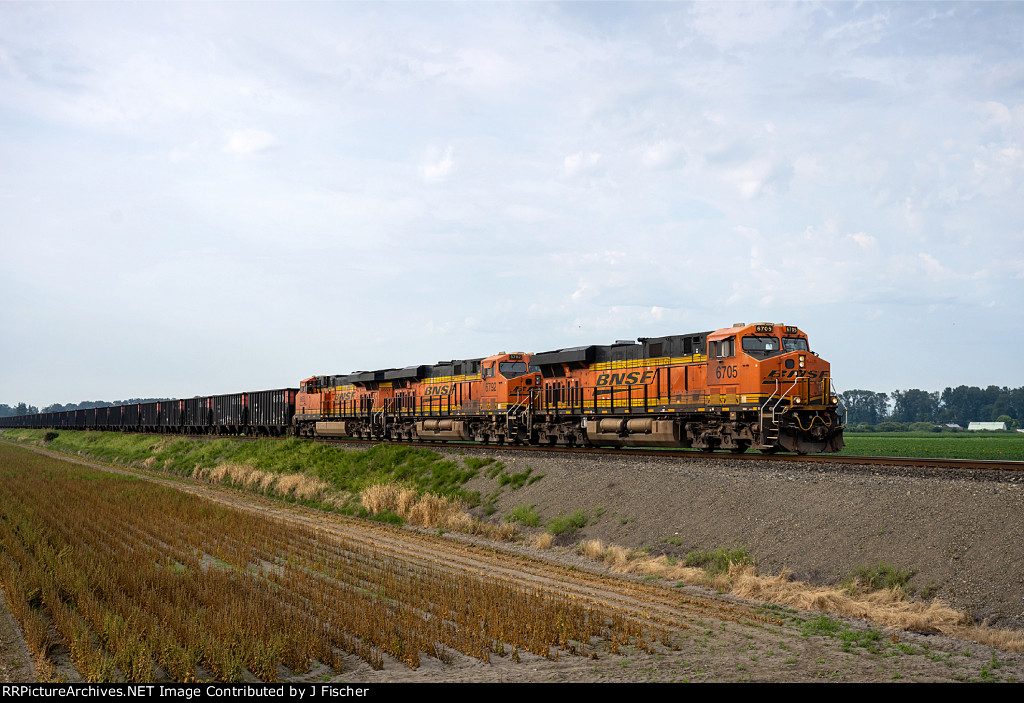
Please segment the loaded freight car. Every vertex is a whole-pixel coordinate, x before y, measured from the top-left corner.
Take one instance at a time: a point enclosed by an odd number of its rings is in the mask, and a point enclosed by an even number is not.
[[[209,397],[196,397],[184,400],[184,431],[188,433],[207,433],[212,426],[212,399]]]
[[[159,432],[176,434],[182,432],[185,412],[184,409],[185,401],[181,400],[160,401]]]
[[[214,396],[210,398],[212,430],[213,434],[238,434],[242,432],[247,424],[247,399],[245,393],[236,393]]]
[[[122,410],[120,426],[122,429],[135,431],[139,430],[140,420],[140,409],[138,404],[132,404],[128,405],[120,406]]]
[[[247,431],[252,434],[278,436],[288,433],[291,429],[292,418],[295,411],[295,400],[298,389],[294,388],[281,389],[252,392],[248,393],[248,418]]]
[[[159,432],[160,422],[160,402],[147,402],[139,404],[139,413],[138,428],[140,431],[150,433]]]

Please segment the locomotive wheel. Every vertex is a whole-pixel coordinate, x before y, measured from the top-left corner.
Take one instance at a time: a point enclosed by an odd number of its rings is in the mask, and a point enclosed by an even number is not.
[[[779,451],[779,447],[771,447],[765,448],[760,449],[761,452],[769,455],[777,453]]]
[[[750,441],[743,440],[738,442],[736,446],[731,448],[730,452],[734,454],[741,454],[747,451],[750,445]]]

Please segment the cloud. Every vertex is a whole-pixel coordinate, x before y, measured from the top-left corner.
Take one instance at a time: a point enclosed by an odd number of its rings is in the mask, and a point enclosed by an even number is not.
[[[277,145],[277,140],[268,132],[257,129],[243,129],[234,131],[228,134],[227,141],[223,149],[224,152],[236,156],[245,157],[265,152]]]
[[[842,354],[864,320],[876,315],[871,333],[895,342],[935,308],[964,327],[1007,329],[992,354],[1011,358],[1024,339],[1022,252],[1024,248],[1024,109],[1019,41],[1024,15],[1015,4],[935,5],[929,3],[695,3],[311,4],[300,13],[285,5],[127,4],[0,4],[0,184],[6,255],[0,259],[0,291],[27,302],[0,312],[13,348],[34,348],[49,310],[30,306],[88,289],[99,276],[120,290],[155,284],[160,291],[203,280],[202,298],[236,301],[237,283],[210,273],[208,261],[224,261],[228,272],[250,271],[261,283],[240,310],[283,310],[271,360],[260,347],[236,374],[257,379],[286,359],[288,383],[316,372],[412,363],[397,331],[433,324],[426,360],[515,347],[546,348],[706,329],[753,317],[802,321],[815,336],[832,334]],[[199,358],[210,346],[225,349],[260,323],[255,312],[222,334],[222,317],[191,304],[189,314],[161,319],[160,338],[202,339],[175,362],[190,367],[190,392],[212,392],[217,364]],[[947,382],[1024,383],[1020,370],[951,369],[940,351],[887,365],[908,386],[927,368],[958,375]],[[38,404],[83,400],[66,386],[29,385],[23,378],[49,378],[27,364],[0,376],[0,385]],[[375,291],[373,306],[348,306],[345,328],[320,325],[325,308],[344,289]],[[103,340],[83,338],[52,347],[135,341],[136,330],[115,316],[102,319]],[[845,377],[886,384],[853,348],[835,364]],[[324,343],[296,350],[294,340],[313,327]],[[32,274],[31,261],[48,261],[49,283]],[[311,262],[324,262],[329,274],[309,276]]]
[[[691,12],[691,26],[718,48],[726,50],[744,46],[769,43],[776,40],[804,24],[803,16],[806,11],[803,6],[789,3],[754,2],[698,2],[693,5]]]
[[[759,195],[773,173],[773,165],[767,160],[756,159],[748,162],[737,168],[728,171],[723,174],[723,179],[739,192],[742,198],[747,199],[754,198]]]
[[[674,162],[681,150],[681,145],[673,140],[661,140],[655,143],[642,147],[641,158],[643,165],[649,168],[658,168],[670,165]]]
[[[421,167],[421,172],[425,181],[432,183],[441,182],[445,180],[452,174],[454,167],[453,147],[449,145],[442,153],[435,147],[431,147],[427,154],[425,162]]]
[[[594,152],[580,152],[567,156],[563,160],[563,173],[568,177],[572,177],[593,170],[597,165],[601,158],[601,154]]]
[[[857,243],[860,248],[864,250],[871,250],[876,246],[876,242],[875,238],[862,232],[845,235],[850,239]]]

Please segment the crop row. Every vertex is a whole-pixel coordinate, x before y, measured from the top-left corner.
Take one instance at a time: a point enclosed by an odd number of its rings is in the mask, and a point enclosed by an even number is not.
[[[89,681],[242,680],[247,672],[265,682],[308,670],[316,660],[340,672],[345,652],[380,668],[388,656],[415,669],[423,655],[449,661],[453,650],[482,659],[525,651],[555,659],[560,651],[586,655],[596,641],[644,646],[666,636],[636,621],[559,594],[408,562],[379,550],[314,530],[226,507],[153,483],[91,470],[8,446],[0,446],[0,582],[46,676],[48,657],[57,646],[65,646],[82,677]]]

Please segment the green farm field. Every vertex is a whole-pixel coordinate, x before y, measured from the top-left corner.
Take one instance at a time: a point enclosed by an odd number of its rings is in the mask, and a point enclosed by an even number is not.
[[[913,433],[903,432],[881,433],[855,433],[847,432],[844,436],[846,445],[839,455],[852,456],[879,456],[995,460],[1024,460],[1024,434],[1014,432],[970,433]]]

